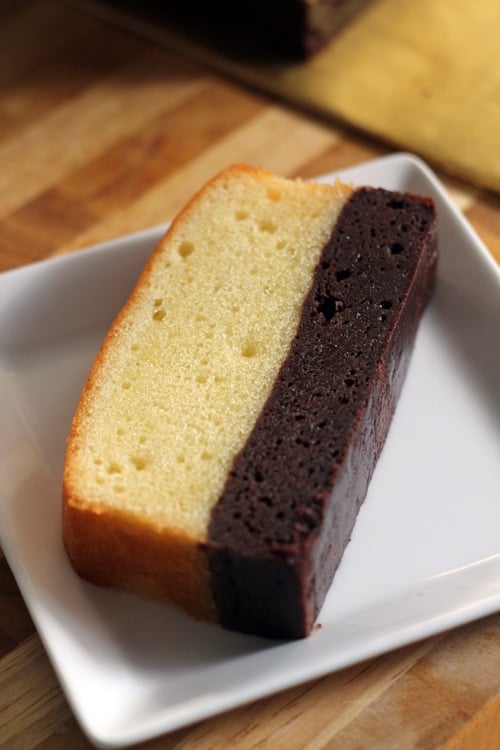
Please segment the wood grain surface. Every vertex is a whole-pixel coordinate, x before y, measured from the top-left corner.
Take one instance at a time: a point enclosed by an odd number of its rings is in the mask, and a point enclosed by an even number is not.
[[[47,0],[4,0],[0,7],[0,270],[9,269],[166,221],[207,178],[233,161],[262,165],[285,175],[308,177],[357,163],[388,152],[385,146],[361,138],[341,126],[299,112],[177,56],[58,2]],[[500,620],[499,614],[300,686],[147,743],[149,750],[206,750],[210,748],[335,750],[386,749],[499,750],[500,741]],[[3,555],[0,550],[0,750],[80,750],[91,747],[74,720]],[[500,198],[442,176],[450,193],[499,262],[500,258]]]
[[[65,0],[70,4],[187,55],[191,58],[304,109],[343,121],[402,150],[417,151],[430,164],[500,193],[500,52],[498,44],[500,5],[497,0],[421,0],[417,3],[398,0],[376,0],[368,3],[343,26],[333,41],[306,61],[273,52],[256,31],[247,24],[229,20],[224,24],[212,14],[212,23],[199,17],[193,19],[192,4],[188,14],[179,13],[180,4],[160,3],[148,0]]]

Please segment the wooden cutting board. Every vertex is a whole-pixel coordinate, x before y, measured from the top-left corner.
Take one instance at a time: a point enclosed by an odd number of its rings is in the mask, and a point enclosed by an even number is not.
[[[218,29],[200,31],[194,18],[188,27],[155,10],[161,4],[133,2],[124,3],[111,0],[73,0],[76,5],[260,89],[308,110],[349,124],[391,145],[417,153],[434,165],[478,185],[500,192],[500,47],[498,40],[500,25],[500,3],[496,0],[421,0],[414,2],[399,0],[375,0],[341,31],[328,46],[308,62],[267,62],[255,54],[251,59],[239,59],[235,39],[224,45]]]

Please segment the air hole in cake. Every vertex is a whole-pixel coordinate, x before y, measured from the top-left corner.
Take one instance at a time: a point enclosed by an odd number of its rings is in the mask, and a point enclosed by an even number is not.
[[[235,213],[235,216],[238,221],[241,221],[247,219],[249,215],[248,211],[242,209],[238,209]]]
[[[98,466],[102,465],[103,461],[101,460],[103,459],[97,458],[94,459],[94,463],[97,467]]]
[[[267,190],[267,195],[269,199],[275,202],[277,202],[281,200],[282,194],[281,196],[281,191],[278,189],[273,187],[269,187]]]
[[[335,273],[336,279],[339,283],[347,279],[351,276],[351,271],[349,270],[342,270]]]
[[[117,485],[113,488],[116,493],[122,493],[125,491],[125,487],[121,485]]]
[[[262,504],[268,506],[266,507],[271,507],[272,505],[272,500],[267,496],[259,496],[258,498],[258,502]]]
[[[263,232],[273,233],[276,231],[277,227],[274,223],[268,220],[261,220],[259,224],[259,229]]]
[[[393,304],[391,300],[382,300],[380,303],[380,307],[387,310],[392,308]]]
[[[185,456],[181,454],[177,456],[177,462],[181,464],[185,463]]]
[[[201,459],[206,461],[211,459],[213,454],[208,451],[202,451],[201,455]]]
[[[388,247],[388,252],[392,255],[397,255],[402,253],[404,249],[403,245],[401,243],[397,242],[392,242]]]
[[[139,439],[139,443],[142,444],[146,443],[147,439],[148,438],[144,435],[141,435]]]
[[[391,208],[398,210],[405,208],[407,202],[403,199],[394,199],[390,201],[389,201],[387,205]]]
[[[154,311],[152,316],[154,320],[159,321],[163,320],[166,314],[166,312],[164,308],[158,308]]]
[[[339,299],[331,295],[324,295],[317,300],[316,310],[328,321],[332,320],[337,313],[344,310],[344,303]]]
[[[194,252],[195,248],[194,244],[190,241],[184,240],[180,245],[178,249],[178,253],[182,258],[186,258]]]
[[[202,373],[203,374],[199,374],[196,378],[196,382],[199,384],[204,384],[206,383],[208,379],[207,375]]]
[[[127,390],[131,388],[131,383],[128,381],[126,381],[122,383],[122,389]]]
[[[254,480],[257,482],[262,482],[263,480],[263,476],[260,470],[256,469],[254,472]]]
[[[386,314],[382,314],[379,316],[379,320],[382,322],[385,322],[387,320],[387,316]]]
[[[354,385],[356,381],[352,378],[346,378],[344,381],[344,385],[349,388],[353,386]]]
[[[130,459],[131,462],[137,471],[141,471],[145,469],[146,465],[146,462],[144,458],[139,456],[131,456]]]
[[[117,429],[116,434],[119,436],[123,436],[125,434],[125,430],[121,427]]]
[[[254,342],[246,342],[242,348],[241,353],[243,357],[247,358],[251,358],[257,355],[257,348]]]
[[[138,351],[139,347],[137,344],[132,344],[131,347],[131,351],[135,352]]]
[[[295,443],[305,448],[309,448],[310,446],[310,442],[300,437],[299,437],[295,439]]]
[[[111,462],[108,466],[107,470],[109,474],[121,473],[122,469],[120,465],[115,462]]]

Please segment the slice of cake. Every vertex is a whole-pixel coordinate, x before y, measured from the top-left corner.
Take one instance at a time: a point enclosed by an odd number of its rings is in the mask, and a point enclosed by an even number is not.
[[[435,210],[430,199],[369,188],[355,189],[337,182],[334,186],[287,180],[244,166],[234,166],[213,179],[181,212],[150,258],[132,294],[112,326],[94,363],[73,421],[67,449],[63,486],[63,527],[65,547],[77,572],[90,581],[173,601],[197,617],[216,621],[229,628],[272,637],[301,637],[309,634],[347,543],[391,422],[421,315],[432,288],[437,255]]]
[[[183,39],[197,46],[248,64],[257,63],[262,60],[299,62],[309,59],[329,42],[350,22],[355,20],[373,0],[238,0],[185,0],[181,2],[159,3],[155,0],[96,0],[95,6],[110,9],[112,18],[127,25],[138,19],[145,29],[166,30],[168,39],[173,35],[177,41]]]

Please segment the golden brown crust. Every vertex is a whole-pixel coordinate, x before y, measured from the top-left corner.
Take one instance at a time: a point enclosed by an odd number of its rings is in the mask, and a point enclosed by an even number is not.
[[[63,506],[63,535],[66,551],[76,571],[84,578],[97,585],[116,588],[141,594],[155,599],[168,600],[180,606],[198,619],[214,620],[214,610],[205,553],[188,539],[167,531],[155,531],[151,526],[125,514],[106,510],[102,512],[84,506],[82,502],[73,502],[65,490]]]

